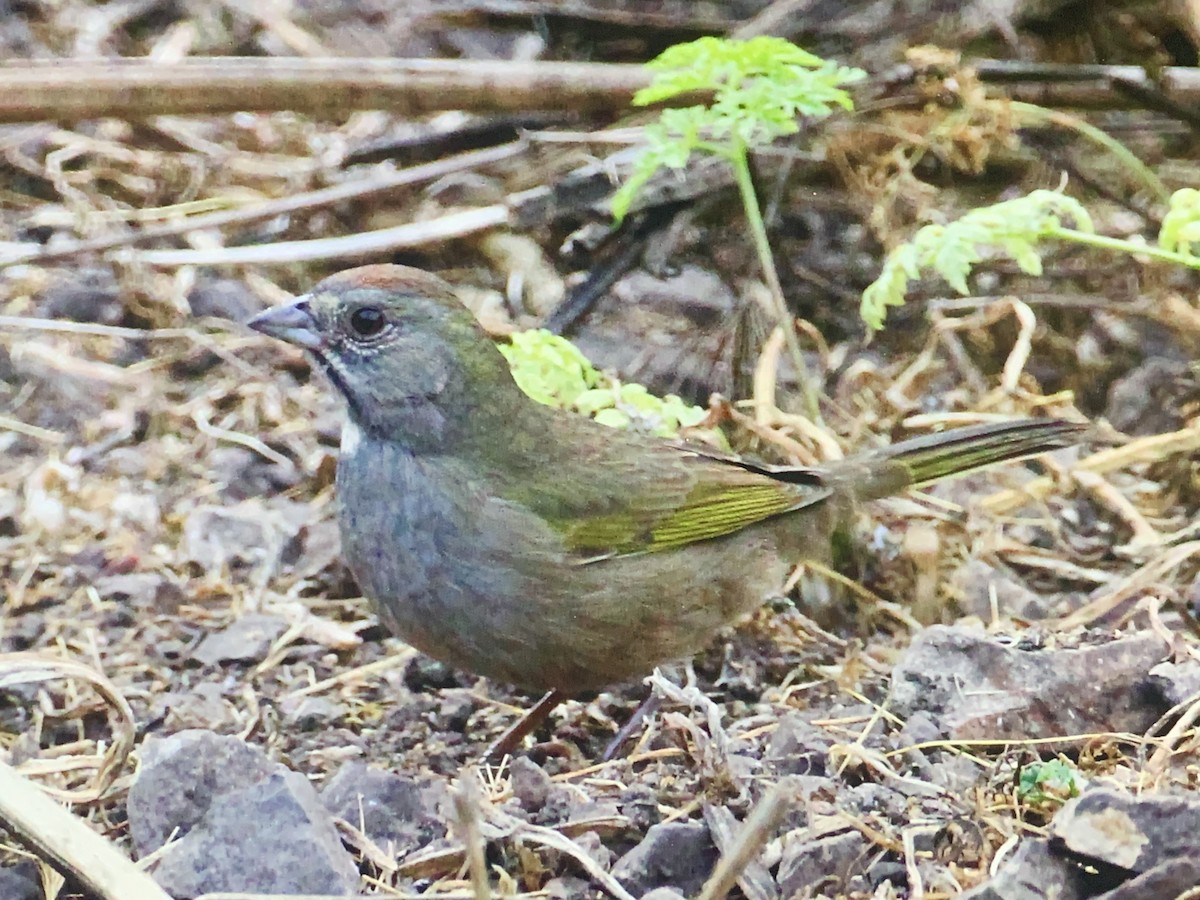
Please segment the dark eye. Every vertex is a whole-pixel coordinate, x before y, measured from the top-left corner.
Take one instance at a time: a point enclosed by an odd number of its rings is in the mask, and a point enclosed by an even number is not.
[[[354,310],[349,319],[350,326],[357,336],[367,338],[375,336],[382,332],[387,323],[385,315],[381,309],[371,306],[365,306]]]

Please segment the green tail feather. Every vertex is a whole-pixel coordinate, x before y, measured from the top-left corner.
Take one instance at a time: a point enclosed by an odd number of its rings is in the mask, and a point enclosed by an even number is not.
[[[1023,420],[960,428],[914,438],[862,456],[845,466],[853,469],[855,495],[860,499],[867,500],[891,495],[910,487],[919,486],[995,464],[1070,446],[1079,441],[1090,426],[1059,420]],[[840,464],[836,475],[843,475]]]

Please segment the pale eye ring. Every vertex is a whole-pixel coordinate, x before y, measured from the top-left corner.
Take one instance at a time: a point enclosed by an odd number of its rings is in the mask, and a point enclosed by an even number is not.
[[[379,335],[385,328],[387,324],[387,319],[383,310],[375,306],[363,306],[354,310],[349,317],[349,326],[356,336],[363,338],[371,338]]]

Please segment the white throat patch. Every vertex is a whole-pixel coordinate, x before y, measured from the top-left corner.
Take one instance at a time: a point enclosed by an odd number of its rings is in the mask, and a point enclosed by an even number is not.
[[[362,436],[361,430],[358,425],[348,418],[344,423],[341,435],[340,455],[344,458],[354,455],[357,451],[361,442]]]

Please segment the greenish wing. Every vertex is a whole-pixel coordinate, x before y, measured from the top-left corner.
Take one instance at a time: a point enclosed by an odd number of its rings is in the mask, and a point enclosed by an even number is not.
[[[607,497],[593,497],[590,510],[555,523],[568,549],[586,562],[632,554],[663,551],[733,533],[760,521],[819,502],[829,496],[832,490],[815,479],[791,482],[774,478],[762,469],[680,453],[678,475],[634,484],[622,483],[620,491]]]

